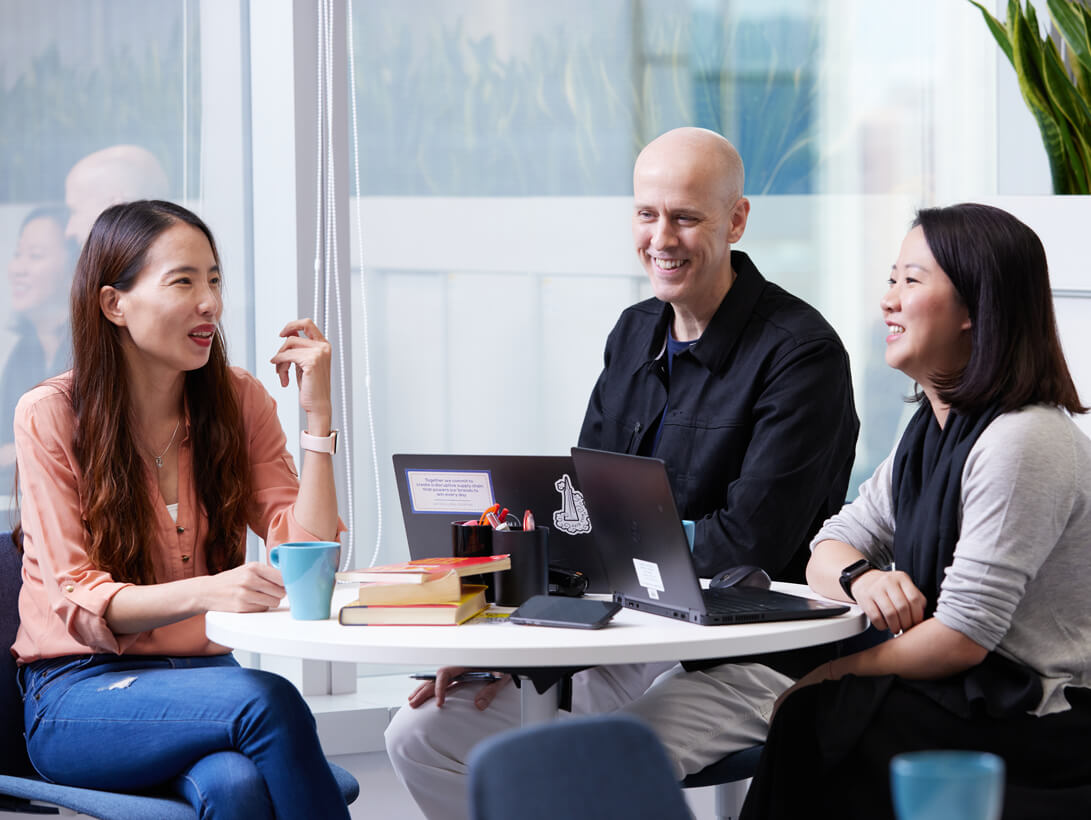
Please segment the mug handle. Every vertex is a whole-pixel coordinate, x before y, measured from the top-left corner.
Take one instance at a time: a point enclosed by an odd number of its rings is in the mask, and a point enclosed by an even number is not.
[[[270,552],[270,564],[275,568],[279,568],[279,545],[273,547]]]

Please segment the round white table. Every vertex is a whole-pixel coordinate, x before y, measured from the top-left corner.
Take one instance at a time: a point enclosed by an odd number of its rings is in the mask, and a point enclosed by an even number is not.
[[[606,628],[595,630],[524,626],[504,622],[468,623],[458,626],[342,626],[337,622],[336,611],[355,596],[354,588],[336,589],[331,618],[324,621],[301,621],[292,619],[286,605],[264,613],[207,612],[206,631],[211,640],[232,648],[315,660],[436,666],[453,665],[487,668],[573,667],[645,662],[693,660],[747,655],[806,647],[848,638],[863,631],[869,623],[860,608],[853,606],[848,613],[829,618],[722,626],[703,626],[622,608]],[[521,686],[524,724],[551,718],[557,709],[556,687],[542,696],[530,685]],[[817,597],[806,586],[780,583],[773,586],[782,591]]]

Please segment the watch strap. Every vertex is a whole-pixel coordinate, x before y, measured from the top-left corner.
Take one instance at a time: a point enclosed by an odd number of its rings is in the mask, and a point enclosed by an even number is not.
[[[300,446],[302,449],[320,453],[336,454],[337,450],[338,430],[333,429],[328,436],[321,437],[311,435],[306,430],[300,432]]]
[[[855,580],[867,572],[876,568],[868,559],[863,558],[845,567],[842,571],[839,579],[841,587],[850,600],[855,602],[856,599],[852,592],[852,586]]]

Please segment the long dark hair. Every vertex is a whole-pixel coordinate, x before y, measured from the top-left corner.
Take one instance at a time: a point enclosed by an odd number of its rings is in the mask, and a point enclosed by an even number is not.
[[[1004,413],[1035,402],[1054,405],[1075,413],[1084,413],[1089,409],[1081,404],[1063,354],[1056,325],[1045,252],[1039,237],[1028,226],[1004,210],[983,204],[967,203],[919,210],[913,224],[922,228],[926,241],[939,267],[946,273],[967,308],[971,322],[971,353],[968,361],[959,373],[938,375],[933,379],[940,398],[958,412],[974,412],[995,403]]]
[[[135,442],[120,329],[106,318],[100,306],[100,290],[107,285],[124,292],[132,288],[143,267],[148,248],[166,230],[183,222],[203,232],[219,265],[215,242],[205,223],[189,210],[165,201],[143,200],[108,207],[95,221],[77,264],[71,295],[73,367],[70,399],[76,419],[74,447],[81,474],[80,490],[87,535],[87,553],[92,563],[121,581],[148,584],[157,581],[148,545],[155,540],[156,518],[144,464]],[[208,520],[206,550],[208,569],[214,573],[241,564],[245,551],[246,508],[250,490],[248,457],[240,409],[221,332],[214,335],[209,362],[203,367],[186,373],[184,387],[199,497]]]

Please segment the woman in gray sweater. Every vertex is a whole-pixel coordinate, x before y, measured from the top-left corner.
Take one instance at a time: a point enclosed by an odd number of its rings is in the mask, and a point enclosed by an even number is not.
[[[1035,233],[1008,213],[988,206],[969,204],[920,211],[904,242],[880,304],[888,327],[886,362],[917,381],[919,408],[894,451],[862,487],[858,498],[825,524],[813,541],[807,581],[821,595],[859,602],[875,627],[894,637],[813,670],[782,696],[742,817],[893,817],[887,771],[893,754],[920,749],[950,748],[990,750],[1006,760],[1005,818],[1091,816],[1091,613],[1091,443],[1068,415],[1084,412],[1064,360],[1056,329],[1044,250]]]

